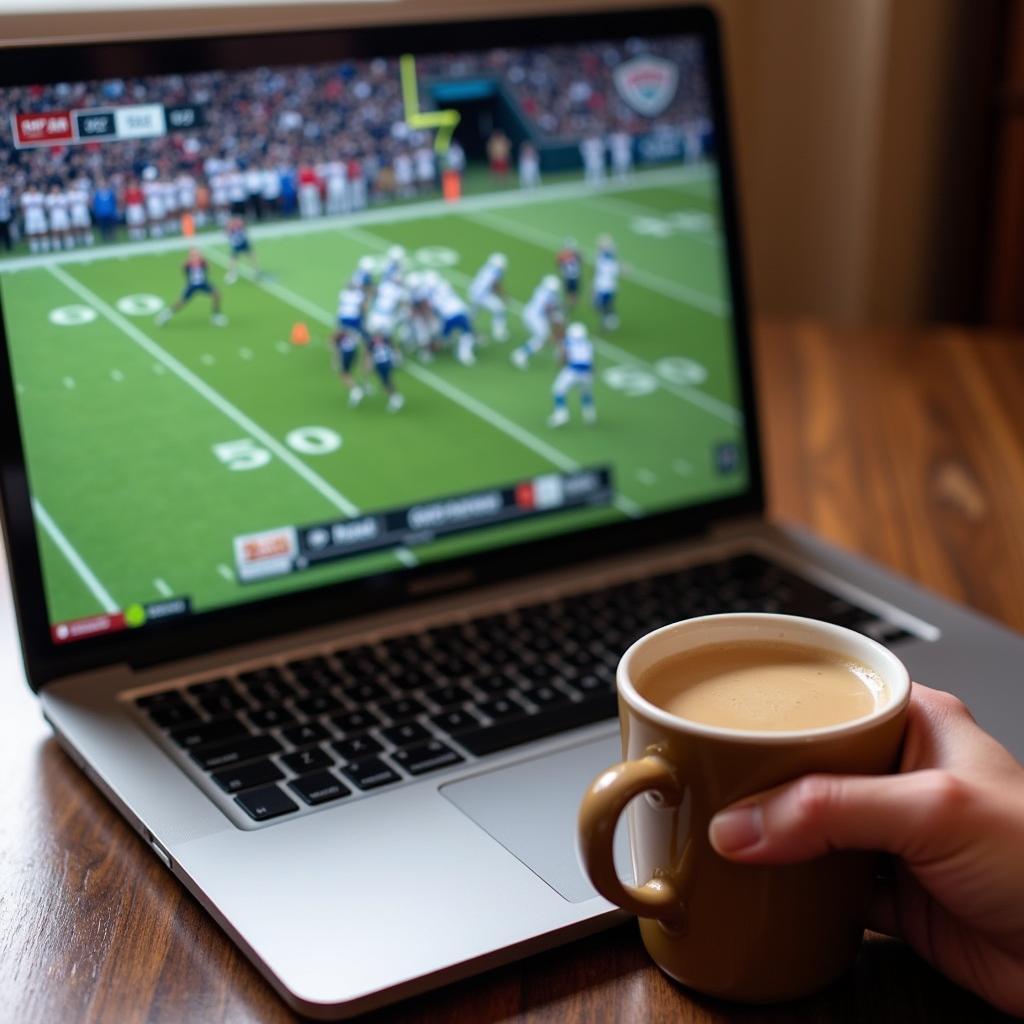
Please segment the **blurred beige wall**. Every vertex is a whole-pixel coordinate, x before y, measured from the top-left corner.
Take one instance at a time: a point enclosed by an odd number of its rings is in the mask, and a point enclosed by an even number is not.
[[[958,50],[979,10],[996,0],[711,0],[724,19],[749,268],[756,311],[776,317],[817,316],[840,322],[910,322],[944,316],[959,274],[947,248],[952,242],[948,203],[964,180],[949,136],[951,123],[964,112],[964,65]],[[0,41],[7,44],[30,38],[99,38],[380,22],[404,17],[497,16],[512,12],[553,10],[546,0],[383,0],[375,3],[181,2],[173,0],[0,0]],[[558,0],[559,11],[625,6],[629,0]],[[970,221],[971,211],[960,209],[959,216]]]

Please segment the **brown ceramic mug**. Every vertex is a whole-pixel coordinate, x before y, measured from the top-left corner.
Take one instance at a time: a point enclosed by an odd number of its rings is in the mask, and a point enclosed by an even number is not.
[[[632,644],[619,663],[617,678],[624,761],[602,773],[587,791],[580,810],[578,839],[581,861],[596,890],[613,903],[639,916],[643,943],[658,966],[674,979],[711,996],[750,1002],[771,1002],[800,997],[828,985],[853,962],[861,941],[873,867],[871,854],[840,852],[798,865],[777,867],[742,865],[724,860],[710,845],[707,828],[713,815],[735,801],[812,772],[882,774],[896,769],[910,694],[908,671],[890,651],[858,633],[822,622],[782,615],[734,614],[691,619],[658,629]],[[668,657],[702,646],[754,640],[782,642],[827,651],[862,664],[881,680],[883,691],[869,715],[822,728],[793,731],[744,731],[707,725],[677,717],[649,702],[636,690],[636,679]],[[624,884],[616,874],[612,854],[615,825],[627,806],[633,867],[639,886]]]

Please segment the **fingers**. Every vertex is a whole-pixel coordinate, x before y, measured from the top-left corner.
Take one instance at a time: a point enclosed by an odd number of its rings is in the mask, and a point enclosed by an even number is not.
[[[962,833],[971,798],[963,781],[948,772],[935,770],[892,776],[845,776],[811,775],[727,808],[713,818],[708,832],[712,845],[722,856],[742,863],[781,864],[805,861],[837,849],[882,850],[910,862],[936,859],[951,851],[955,836]]]

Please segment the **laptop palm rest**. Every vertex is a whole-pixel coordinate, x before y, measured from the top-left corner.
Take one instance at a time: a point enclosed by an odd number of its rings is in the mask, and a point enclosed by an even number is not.
[[[444,796],[569,902],[579,903],[597,895],[581,871],[577,858],[575,836],[578,808],[585,789],[602,770],[621,760],[621,746],[617,731],[611,735],[561,751],[497,769],[441,787]],[[616,834],[615,860],[621,878],[630,882],[633,878],[626,826],[623,820]]]

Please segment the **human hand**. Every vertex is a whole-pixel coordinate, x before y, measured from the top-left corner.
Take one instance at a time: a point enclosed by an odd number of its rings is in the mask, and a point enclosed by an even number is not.
[[[891,776],[811,775],[738,802],[713,817],[708,834],[717,853],[739,863],[771,865],[803,862],[835,849],[882,850],[897,858],[895,879],[877,886],[869,914],[869,928],[904,939],[917,953],[956,982],[1007,1012],[1024,1016],[1024,766],[976,724],[964,704],[949,694],[914,683],[899,774]]]

